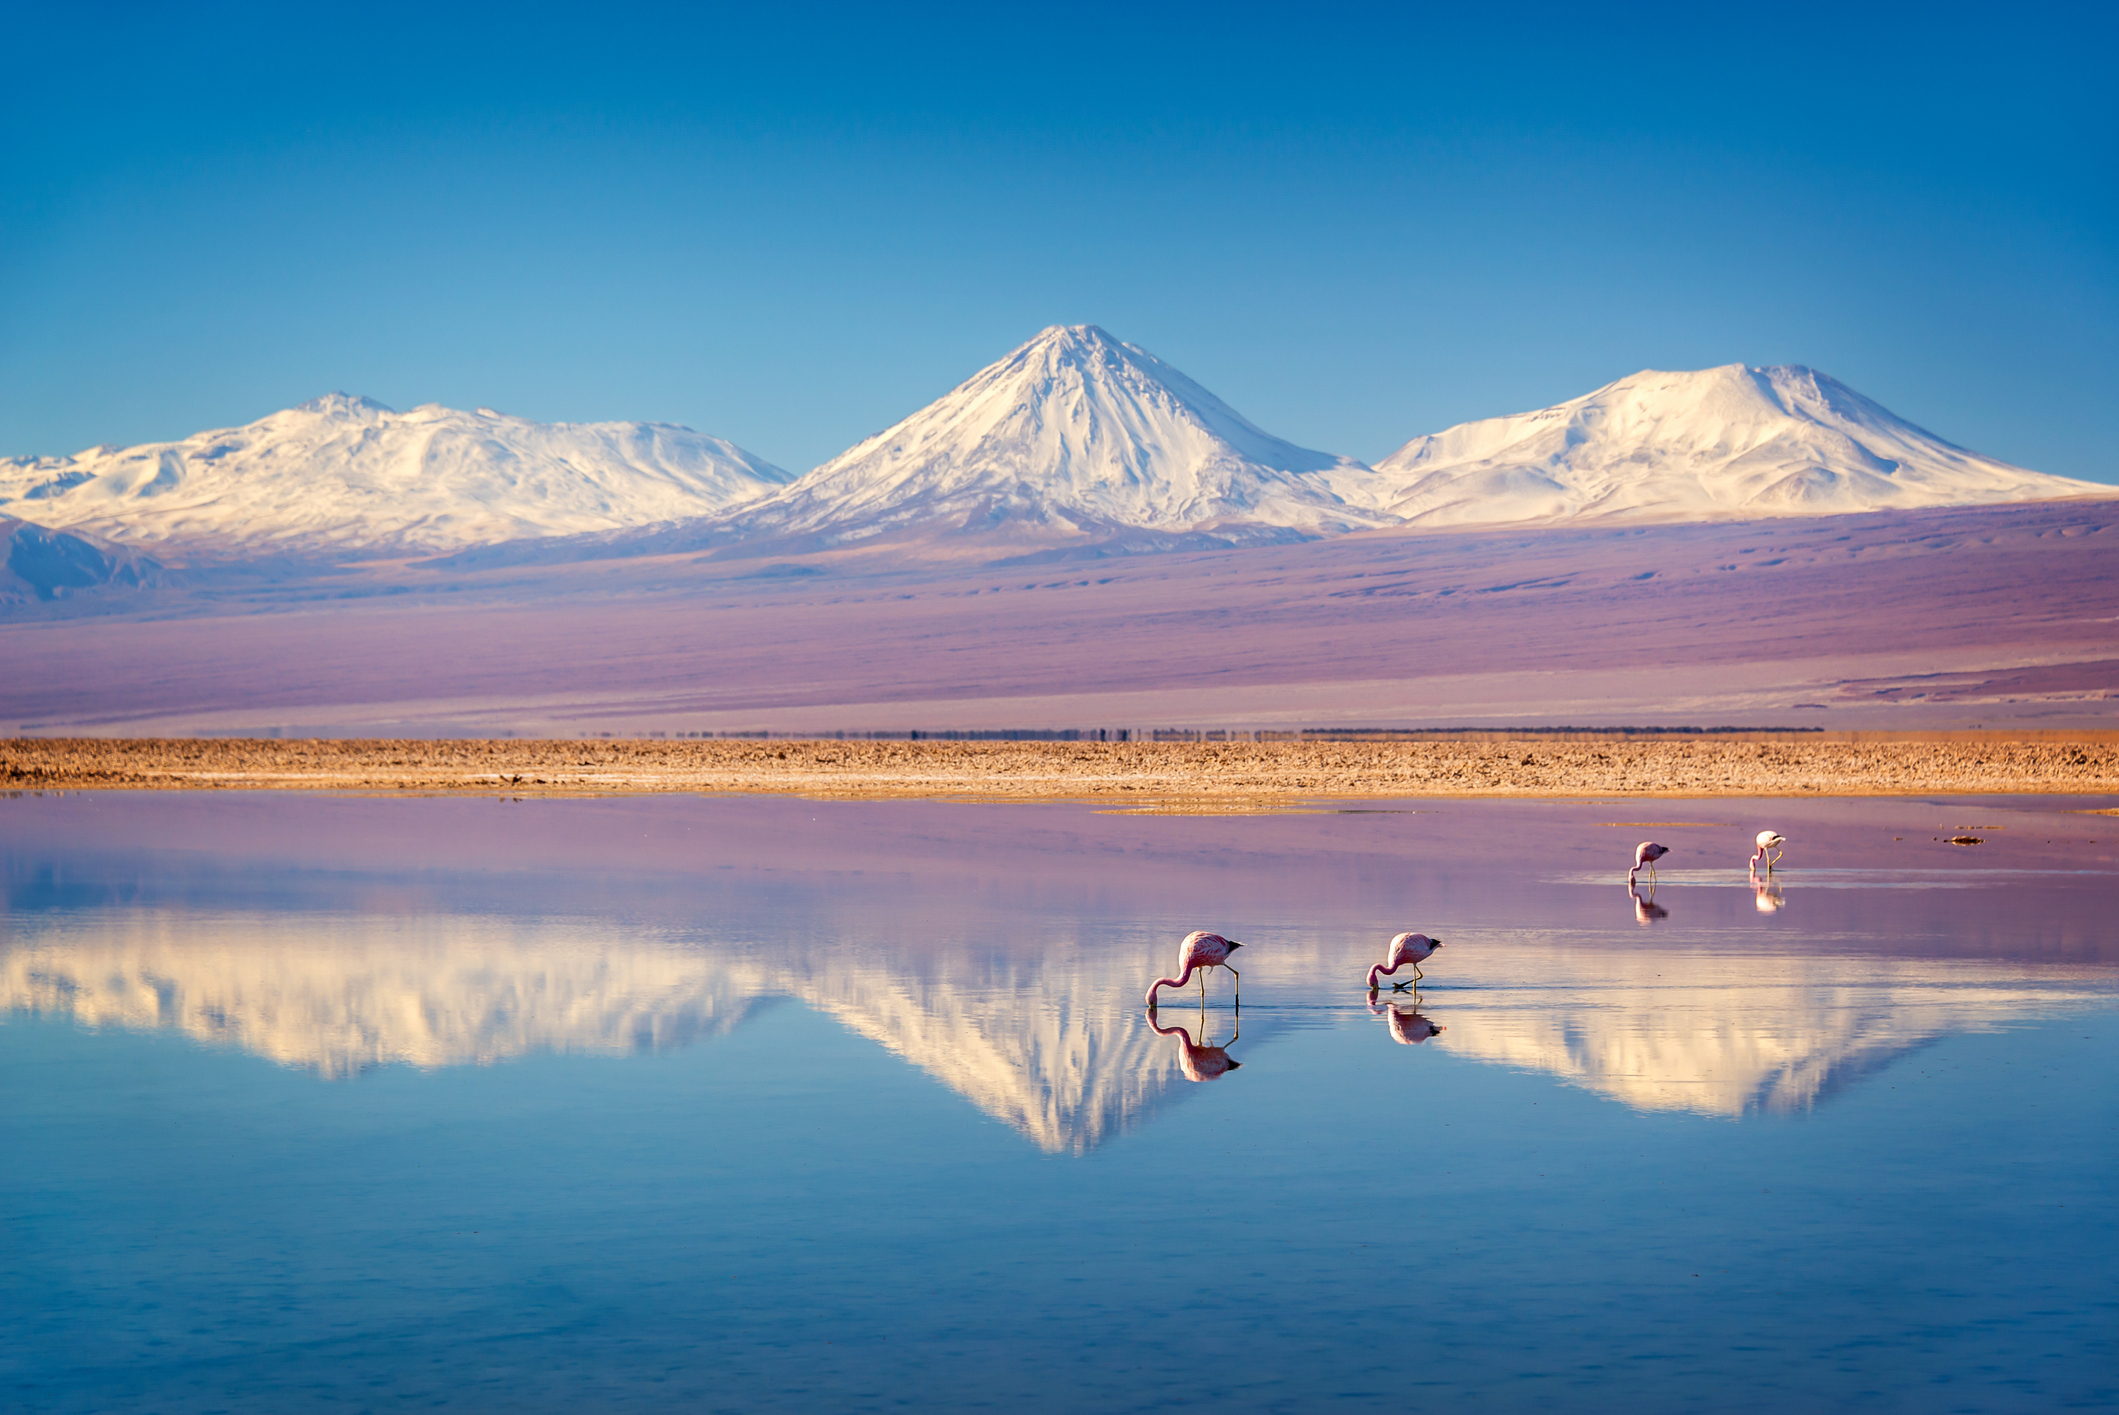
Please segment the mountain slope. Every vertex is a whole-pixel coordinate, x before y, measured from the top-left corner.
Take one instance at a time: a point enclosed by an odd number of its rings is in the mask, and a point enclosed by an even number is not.
[[[1093,326],[1051,327],[930,405],[803,476],[786,490],[732,517],[730,529],[737,537],[811,535],[827,544],[842,544],[917,525],[955,534],[993,533],[1028,541],[1082,539],[1120,530],[1217,533],[1227,539],[1296,538],[1385,523],[1385,519],[1351,505],[1341,484],[1365,480],[1369,469],[1344,458],[1295,446],[1267,434],[1174,368]]]
[[[786,483],[791,475],[724,440],[663,423],[542,424],[485,410],[462,412],[429,404],[401,414],[369,399],[333,394],[237,428],[203,432],[177,442],[90,449],[73,457],[0,459],[0,511],[46,526],[85,530],[127,544],[165,544],[208,555],[429,552],[515,539],[595,531],[723,511]]]
[[[1834,379],[1799,366],[1757,368],[1736,364],[1692,372],[1644,371],[1552,408],[1461,425],[1412,440],[1378,464],[1371,505],[1413,525],[1442,526],[1519,522],[1690,521],[1792,516],[2114,494],[2109,487],[2036,473],[1969,452],[1910,424]]]
[[[140,553],[81,535],[51,530],[0,514],[0,606],[32,599],[49,601],[107,587],[145,588],[161,581],[161,566]]]

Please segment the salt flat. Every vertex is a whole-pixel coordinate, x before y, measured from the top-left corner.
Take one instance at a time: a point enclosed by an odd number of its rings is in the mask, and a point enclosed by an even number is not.
[[[488,570],[394,561],[304,578],[194,576],[189,587],[21,608],[0,625],[0,730],[41,734],[467,736],[1052,728],[1722,724],[1858,729],[2119,726],[2119,546],[2112,501],[2083,501],[1680,526],[1349,535],[1305,544],[995,565],[848,551],[771,560],[683,555]]]

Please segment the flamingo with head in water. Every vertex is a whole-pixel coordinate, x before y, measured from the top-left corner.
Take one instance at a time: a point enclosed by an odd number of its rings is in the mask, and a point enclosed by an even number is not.
[[[1235,978],[1240,989],[1240,975],[1227,961],[1232,952],[1244,945],[1210,932],[1194,931],[1186,936],[1180,945],[1176,976],[1156,980],[1147,991],[1146,1005],[1152,1011],[1157,1005],[1157,992],[1164,987],[1183,987],[1190,981],[1195,971],[1199,973],[1201,992],[1204,998],[1204,972],[1215,967],[1226,967]]]
[[[1628,876],[1629,887],[1634,883],[1639,871],[1644,867],[1649,869],[1652,882],[1655,877],[1655,862],[1669,853],[1668,847],[1653,841],[1642,842],[1637,848],[1634,865]]]
[[[1442,941],[1413,931],[1394,936],[1388,945],[1385,960],[1371,967],[1367,979],[1368,990],[1372,993],[1377,992],[1379,975],[1395,974],[1400,968],[1410,965],[1414,971],[1413,983],[1425,978],[1418,965],[1433,955],[1434,950],[1442,946]],[[1409,983],[1394,983],[1394,991],[1403,990]]]
[[[1765,860],[1770,873],[1780,857],[1781,848],[1785,845],[1785,836],[1770,830],[1758,832],[1756,839],[1756,850],[1750,861],[1751,866],[1754,870],[1761,860]]]

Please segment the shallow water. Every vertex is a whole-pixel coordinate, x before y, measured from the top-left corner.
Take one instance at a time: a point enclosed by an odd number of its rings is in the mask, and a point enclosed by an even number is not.
[[[1402,810],[1211,818],[1108,816],[1083,807],[680,799],[523,801],[97,794],[0,798],[6,912],[0,918],[1,1405],[30,1410],[219,1410],[1302,1409],[2015,1410],[2108,1406],[2119,1397],[2119,1064],[2119,819],[2077,813],[2102,801],[1406,803]],[[1195,926],[1243,938],[1240,1011],[1224,975],[1144,1015],[1140,994]],[[1418,992],[1365,997],[1360,977],[1400,928],[1445,939]],[[1751,832],[1769,824],[1791,838],[1782,867],[1756,887],[1743,868]],[[1635,841],[1673,845],[1653,891],[1624,886]]]

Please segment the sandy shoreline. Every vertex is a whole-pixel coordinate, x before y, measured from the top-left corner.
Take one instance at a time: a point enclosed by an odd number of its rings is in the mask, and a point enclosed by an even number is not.
[[[1374,741],[1040,742],[661,740],[646,741],[127,739],[0,739],[0,790],[257,789],[557,796],[675,792],[791,794],[816,797],[1088,800],[1120,809],[1243,809],[1293,805],[1308,799],[1379,799],[1421,796],[1526,797],[2119,793],[2119,733],[1990,733],[1923,734],[1536,735],[1480,734]]]

